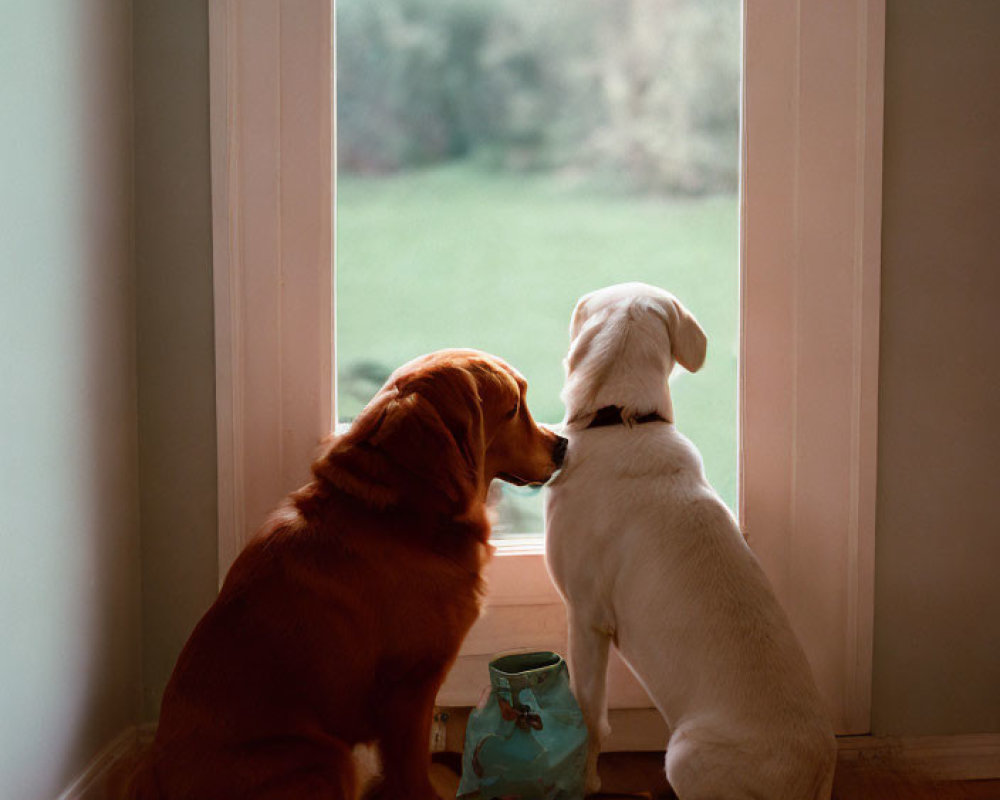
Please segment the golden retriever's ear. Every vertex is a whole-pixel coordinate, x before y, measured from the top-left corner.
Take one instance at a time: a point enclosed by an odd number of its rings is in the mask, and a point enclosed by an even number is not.
[[[517,379],[511,374],[488,363],[472,363],[468,368],[476,381],[483,415],[481,437],[478,442],[484,456],[485,448],[499,423],[504,419],[508,419],[520,411],[521,403],[521,391]]]
[[[333,441],[329,449],[312,467],[316,476],[378,507],[407,503],[448,513],[460,513],[478,490],[482,466],[481,413],[474,383],[468,378],[436,372],[432,380],[417,378],[402,388],[391,387],[383,390],[365,409],[346,434]]]
[[[695,372],[701,368],[705,360],[707,351],[707,336],[693,315],[675,297],[660,299],[659,305],[664,314],[671,345],[671,352],[676,361],[691,372]]]
[[[433,372],[408,382],[405,392],[418,394],[429,407],[427,411],[436,416],[448,435],[462,463],[458,468],[478,477],[482,470],[485,447],[483,409],[484,403],[477,380],[467,367],[454,365],[436,368]]]
[[[324,450],[312,466],[312,471],[316,478],[327,482],[348,493],[356,496],[373,506],[381,508],[398,504],[401,499],[399,477],[381,454],[365,444],[381,426],[390,412],[390,407],[396,400],[399,391],[382,389],[369,403],[344,434],[332,436],[324,445]]]

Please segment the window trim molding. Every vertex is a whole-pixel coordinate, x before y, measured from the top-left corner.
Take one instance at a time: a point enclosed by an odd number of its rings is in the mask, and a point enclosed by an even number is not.
[[[820,687],[840,687],[827,693],[839,732],[866,733],[870,726],[872,649],[881,198],[881,157],[885,0],[816,4],[793,0],[745,0],[741,213],[740,497],[742,521],[809,651],[821,651]],[[303,482],[316,441],[334,425],[333,270],[334,209],[333,0],[210,0],[211,123],[219,479],[219,581],[249,534],[283,495]],[[535,585],[533,610],[558,606],[539,551],[502,552],[488,569],[494,592],[471,640],[511,627],[509,610],[527,602],[513,582]],[[564,628],[518,626],[519,642],[564,647]],[[483,679],[476,673],[475,688],[450,682],[443,693],[450,702],[475,703]],[[797,565],[825,564],[820,581],[802,581]],[[486,656],[466,648],[455,669],[472,664]]]
[[[305,482],[319,439],[331,431],[334,419],[333,280],[334,93],[333,72],[333,0],[211,0],[209,6],[210,100],[219,518],[219,582],[248,538],[285,494]]]
[[[826,654],[813,664],[840,733],[867,733],[870,729],[874,596],[874,569],[882,185],[882,138],[885,19],[885,0],[859,0],[833,4],[747,0],[745,7],[741,230],[740,519],[810,655]]]

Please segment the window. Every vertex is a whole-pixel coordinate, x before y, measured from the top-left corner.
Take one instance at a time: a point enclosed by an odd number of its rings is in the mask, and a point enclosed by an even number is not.
[[[882,54],[884,47],[884,0],[826,3],[744,0],[743,25],[739,431],[741,520],[801,639],[840,733],[868,731],[871,660],[881,183]],[[333,232],[333,9],[331,0],[281,0],[275,4],[212,0],[210,10],[213,225],[216,327],[220,577],[248,535],[281,496],[305,480],[315,441],[333,426]],[[441,702],[474,703],[489,653],[515,646],[560,646],[565,618],[534,546],[504,548],[491,565],[490,609],[470,635]],[[609,689],[618,706],[641,708],[643,701],[612,673]]]
[[[501,355],[526,375],[534,418],[552,424],[564,416],[560,393],[570,313],[578,296],[611,283],[639,280],[666,287],[691,307],[709,334],[711,358],[695,379],[678,369],[672,382],[679,425],[700,446],[711,481],[736,510],[736,416],[738,333],[738,205],[740,14],[739,0],[620,1],[612,0],[548,4],[525,0],[384,0],[337,0],[337,409],[340,423],[349,422],[395,368],[416,355],[443,347],[471,346]],[[493,536],[537,535],[543,530],[541,491],[495,482],[499,502]]]

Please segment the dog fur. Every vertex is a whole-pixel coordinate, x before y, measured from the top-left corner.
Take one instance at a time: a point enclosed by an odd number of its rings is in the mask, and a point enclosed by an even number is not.
[[[564,398],[569,447],[564,468],[546,493],[546,554],[549,570],[567,605],[571,680],[589,728],[588,791],[597,791],[596,758],[607,731],[606,670],[609,647],[613,643],[650,695],[671,730],[665,765],[668,779],[681,800],[829,800],[836,754],[835,740],[804,653],[732,514],[706,481],[699,452],[675,427],[667,380],[676,362],[693,372],[703,366],[707,337],[689,311],[666,290],[631,282],[602,289],[580,298],[572,318]],[[624,424],[587,428],[598,408],[621,406]],[[633,424],[636,417],[656,412],[667,421]]]
[[[525,402],[526,381],[502,360],[477,351],[451,350],[424,356],[397,370],[343,436],[334,437],[313,467],[313,481],[290,496],[233,563],[218,598],[196,627],[181,654],[165,692],[155,741],[133,776],[128,797],[145,800],[353,800],[359,787],[354,762],[372,761],[357,744],[378,743],[382,782],[367,796],[388,800],[437,800],[428,776],[431,717],[437,692],[479,610],[483,587],[479,573],[491,551],[485,501],[490,481],[499,475],[519,483],[544,482],[560,464],[566,441],[534,424]]]

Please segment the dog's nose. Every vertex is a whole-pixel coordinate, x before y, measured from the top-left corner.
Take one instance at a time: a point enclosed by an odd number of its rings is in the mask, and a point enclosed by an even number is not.
[[[552,455],[553,460],[557,467],[561,466],[564,460],[568,445],[568,441],[565,437],[557,436],[556,442],[553,448]]]

